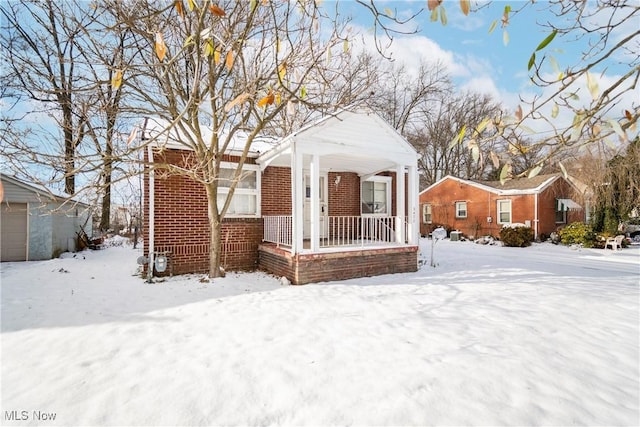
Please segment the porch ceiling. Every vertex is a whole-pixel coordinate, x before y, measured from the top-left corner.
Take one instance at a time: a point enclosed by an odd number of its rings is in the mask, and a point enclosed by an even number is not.
[[[319,155],[321,171],[351,171],[363,176],[394,168],[398,165],[412,165],[417,163],[417,155],[414,148],[392,127],[374,113],[344,111],[319,121],[286,138],[276,147],[260,156],[257,161],[264,167],[271,166],[291,167],[291,155],[295,149],[303,154],[303,161],[307,164],[313,154]]]
[[[320,170],[325,171],[345,172],[347,171],[356,173],[361,176],[372,174],[382,171],[393,169],[397,163],[389,159],[384,159],[377,157],[363,155],[363,154],[352,153],[350,154],[331,154],[321,155],[320,160]],[[271,166],[291,167],[291,157],[290,153],[283,153],[276,157],[268,164]],[[309,164],[311,160],[311,155],[304,155],[304,163]]]

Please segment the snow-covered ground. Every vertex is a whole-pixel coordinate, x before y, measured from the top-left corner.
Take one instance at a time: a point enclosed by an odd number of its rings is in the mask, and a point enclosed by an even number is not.
[[[1,299],[2,425],[636,425],[640,424],[639,326],[640,322],[640,246],[616,252],[537,244],[529,248],[508,248],[444,241],[435,245],[435,268],[429,266],[430,240],[422,241],[424,265],[418,272],[294,287],[281,285],[277,278],[261,273],[230,274],[211,283],[202,283],[199,276],[175,277],[161,283],[149,284],[137,277],[135,260],[141,252],[125,245],[42,262],[1,264]]]

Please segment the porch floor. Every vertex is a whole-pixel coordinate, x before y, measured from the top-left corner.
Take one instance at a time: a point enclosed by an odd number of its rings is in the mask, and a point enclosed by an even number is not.
[[[376,249],[381,248],[402,247],[406,245],[399,245],[394,242],[383,242],[374,240],[360,239],[353,239],[346,242],[342,241],[340,245],[333,245],[330,243],[330,239],[320,239],[320,245],[319,252],[331,252],[350,251],[362,249]],[[292,249],[290,245],[283,244],[267,243],[265,241],[264,245],[272,245],[288,250]],[[309,239],[303,239],[303,249],[308,250],[311,248],[311,243]]]

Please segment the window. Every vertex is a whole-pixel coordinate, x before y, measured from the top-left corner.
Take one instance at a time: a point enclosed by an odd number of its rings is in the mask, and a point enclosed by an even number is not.
[[[467,202],[456,202],[455,205],[455,209],[456,215],[455,213],[456,218],[467,218]]]
[[[559,201],[561,200],[556,200],[555,221],[556,224],[562,224],[566,223],[566,211],[565,206]]]
[[[431,204],[424,204],[423,207],[423,223],[427,224],[431,224],[432,222],[432,209]]]
[[[324,196],[325,188],[325,176],[320,176],[319,179],[319,186],[318,190],[319,198],[321,202],[325,201],[325,194]],[[305,195],[306,199],[310,199],[311,197],[310,175],[305,175]]]
[[[511,213],[511,200],[497,200],[498,222],[500,224],[509,224],[512,222]]]
[[[238,179],[234,194],[226,214],[227,217],[258,217],[260,214],[260,200],[259,196],[260,180],[260,173],[257,165],[244,165],[242,172]],[[236,164],[230,163],[222,163],[220,170],[220,179],[218,185],[218,208],[221,209],[225,202],[234,176]]]
[[[389,216],[391,213],[390,207],[391,203],[391,194],[390,190],[391,186],[391,177],[384,177],[376,176],[362,182],[361,189],[361,209],[363,215],[372,215]]]

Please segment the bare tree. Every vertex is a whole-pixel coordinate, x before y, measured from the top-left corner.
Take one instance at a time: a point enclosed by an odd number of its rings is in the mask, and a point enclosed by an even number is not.
[[[496,133],[486,130],[486,122],[482,121],[488,116],[494,116],[499,114],[502,107],[487,95],[472,93],[464,93],[460,95],[444,94],[430,105],[430,109],[423,112],[419,126],[409,135],[409,139],[418,150],[420,154],[419,167],[424,179],[423,185],[429,185],[449,174],[468,179],[478,179],[485,178],[492,163],[492,158],[497,158],[501,152],[495,139],[482,140],[482,135],[486,133]],[[471,136],[464,145],[458,143],[461,128],[470,129],[466,132]],[[488,153],[484,157],[481,153]]]
[[[83,97],[76,97],[86,106],[81,112],[83,121],[86,125],[85,135],[93,142],[92,148],[96,154],[96,159],[99,169],[99,182],[97,187],[101,189],[100,216],[99,229],[103,231],[110,229],[112,194],[112,184],[114,180],[114,169],[131,154],[125,145],[122,136],[130,125],[126,118],[129,108],[126,103],[128,85],[123,76],[126,69],[132,65],[136,58],[137,51],[131,44],[135,39],[131,31],[115,22],[112,15],[105,8],[105,4],[95,5],[100,13],[93,28],[84,27],[83,42],[80,51],[87,86],[91,88]],[[124,177],[129,176],[129,171],[124,171]]]
[[[209,277],[220,276],[221,222],[228,210],[252,142],[276,118],[303,105],[310,109],[327,108],[322,95],[340,70],[347,40],[342,35],[342,27],[313,2],[296,3],[286,2],[187,1],[179,0],[168,4],[146,1],[109,3],[109,7],[118,23],[135,32],[140,60],[125,73],[138,114],[153,116],[157,123],[165,124],[146,142],[153,143],[156,138],[168,138],[191,152],[183,165],[169,164],[155,164],[156,170],[185,176],[201,184],[206,190],[210,230]],[[232,147],[240,152],[227,196],[217,190],[221,180],[231,178],[221,174],[221,164]],[[240,147],[233,144],[242,139]]]
[[[503,41],[508,44],[508,27],[522,17],[521,13],[527,8],[545,8],[560,19],[539,24],[549,30],[532,53],[528,66],[532,81],[541,91],[531,99],[521,99],[521,105],[509,116],[490,117],[497,131],[486,134],[488,138],[500,138],[505,134],[515,134],[519,141],[529,140],[530,144],[543,147],[544,161],[549,162],[560,153],[574,151],[581,147],[607,140],[614,144],[619,140],[627,142],[637,135],[637,123],[640,112],[635,93],[640,75],[640,58],[638,47],[640,32],[637,22],[640,12],[639,3],[620,0],[574,1],[552,0],[548,2],[532,1],[504,5],[501,14],[491,23],[490,32],[500,26],[503,32]],[[429,13],[432,20],[447,25],[446,3],[441,0],[432,0],[413,7],[408,19],[406,13],[399,16],[392,10],[378,8],[375,0],[358,0],[359,4],[372,13],[376,32],[376,45],[382,53],[385,39],[390,42],[398,32],[413,33],[417,31],[413,18],[423,12]],[[553,56],[552,48],[560,39],[571,42],[581,41],[585,47],[580,58],[575,63],[559,65]],[[514,175],[514,164],[507,158],[500,171],[501,180]],[[533,121],[544,123],[551,130],[541,135],[527,129]],[[469,0],[461,0],[459,6],[465,15],[475,12]],[[541,160],[532,168],[519,174],[536,175],[545,166]],[[467,145],[473,137],[467,133],[456,142]],[[622,66],[624,71],[615,75],[611,69],[611,65]],[[484,2],[475,8],[487,7]],[[529,139],[523,137],[523,133],[529,133]],[[568,122],[560,118],[570,116]]]
[[[95,20],[97,12],[81,7],[75,3],[48,0],[40,2],[3,2],[0,6],[2,17],[2,42],[6,57],[1,79],[4,86],[10,89],[4,95],[23,101],[28,100],[34,108],[29,113],[38,113],[53,119],[62,133],[63,145],[63,160],[58,166],[65,179],[64,191],[72,196],[76,192],[75,177],[78,171],[76,163],[76,149],[83,139],[86,125],[78,109],[75,97],[86,89],[79,76],[83,71],[75,64],[79,54],[77,40],[81,38],[86,27],[90,27]],[[51,135],[52,140],[58,135]]]
[[[123,154],[124,139],[117,130],[122,108],[123,92],[126,87],[121,78],[122,71],[133,58],[125,56],[130,34],[110,21],[102,6],[73,1],[65,2],[45,1],[39,2],[21,1],[4,3],[0,7],[3,18],[2,39],[6,60],[0,77],[3,83],[2,100],[14,104],[3,116],[3,121],[14,133],[4,138],[1,150],[12,170],[30,181],[53,187],[63,180],[65,193],[87,199],[101,198],[100,230],[110,229],[111,191],[114,169]],[[80,185],[75,179],[82,175]]]
[[[428,112],[432,105],[446,93],[450,93],[452,89],[451,81],[442,64],[438,62],[432,63],[422,61],[415,74],[409,72],[404,66],[385,61],[377,64],[379,78],[370,98],[368,104],[376,110],[393,126],[402,134],[405,135],[416,127],[421,125],[423,115]]]

